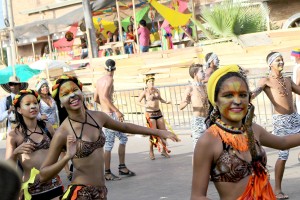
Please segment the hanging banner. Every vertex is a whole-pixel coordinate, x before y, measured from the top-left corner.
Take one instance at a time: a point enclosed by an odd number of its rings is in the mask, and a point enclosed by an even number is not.
[[[191,17],[192,17],[192,14],[184,14],[167,7],[159,3],[155,0],[148,0],[148,1],[157,11],[157,12],[167,20],[172,27],[177,27],[186,25]]]
[[[147,13],[150,7],[151,6],[146,6],[148,7],[145,7],[139,11],[137,12],[136,13],[136,20],[137,24],[138,24],[140,20],[144,18],[144,17]],[[122,20],[121,24],[122,22],[122,25],[125,29],[127,32],[127,27],[130,23],[130,16],[128,17],[123,20]]]
[[[109,31],[113,33],[114,33],[117,28],[116,27],[114,23],[114,22],[107,21],[99,17],[93,17],[93,23],[95,28],[98,32],[102,33],[102,34],[106,39],[107,37],[107,31]]]

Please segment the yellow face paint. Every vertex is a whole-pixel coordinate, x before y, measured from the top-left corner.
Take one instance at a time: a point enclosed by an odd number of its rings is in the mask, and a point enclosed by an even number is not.
[[[79,87],[72,81],[67,81],[61,85],[59,92],[59,98],[61,102],[61,103],[66,109],[76,107],[80,107],[82,106],[82,102],[83,96],[81,91]]]
[[[217,99],[216,104],[220,112],[221,116],[221,120],[225,122],[227,124],[233,126],[237,126],[241,125],[242,121],[242,120],[245,116],[246,115],[249,102],[249,92],[246,84],[241,78],[237,77],[232,77],[226,80],[225,80],[221,86],[219,93],[217,95]]]

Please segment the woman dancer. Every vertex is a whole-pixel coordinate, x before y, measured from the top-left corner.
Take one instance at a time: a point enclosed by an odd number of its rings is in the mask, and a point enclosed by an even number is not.
[[[270,134],[260,126],[256,124],[252,124],[252,120],[254,113],[254,107],[249,103],[250,95],[249,88],[244,74],[237,65],[223,67],[215,71],[210,78],[207,85],[208,97],[211,104],[210,116],[206,121],[208,128],[203,136],[197,142],[194,154],[194,159],[192,189],[191,199],[205,199],[210,178],[213,181],[221,199],[263,199],[265,200],[276,199],[271,186],[269,182],[268,171],[265,166],[267,161],[266,154],[261,145],[277,149],[288,149],[300,145],[300,135],[292,135],[280,137]]]
[[[146,109],[146,113],[145,111],[147,123],[150,128],[157,129],[166,130],[165,122],[161,111],[159,107],[159,102],[163,103],[168,104],[172,103],[170,101],[166,101],[162,99],[160,93],[158,89],[154,87],[154,80],[155,82],[154,74],[147,74],[145,80],[147,87],[140,95],[138,99],[137,104],[145,107]],[[154,146],[158,146],[159,148],[158,139],[156,137],[150,136],[150,149],[149,156],[151,160],[155,160],[155,157],[153,148]],[[163,140],[162,142],[162,146],[163,146],[162,150],[161,155],[167,158],[171,157],[167,154],[171,152],[166,148],[166,144]],[[147,103],[141,103],[144,98],[146,102]]]
[[[50,142],[54,132],[52,125],[41,120],[37,120],[37,116],[39,112],[38,100],[39,98],[38,93],[33,90],[28,89],[26,90],[22,90],[14,97],[13,104],[15,107],[15,111],[18,124],[16,128],[9,133],[6,144],[6,158],[14,161],[15,162],[19,161],[23,169],[23,182],[21,199],[27,199],[31,197],[34,199],[52,199],[56,197],[58,198],[63,192],[62,184],[58,176],[54,176],[46,182],[41,182],[39,175],[39,170],[43,162],[49,151]]]
[[[54,129],[55,130],[57,129],[59,124],[59,120],[57,106],[55,101],[52,97],[49,90],[49,84],[47,80],[46,79],[42,79],[37,83],[36,87],[36,91],[37,90],[40,96],[40,101],[39,105],[40,109],[40,113],[37,118],[39,118],[50,123]],[[70,181],[72,178],[72,173],[69,169],[68,163],[65,167],[65,171],[67,175],[67,177]],[[65,151],[64,153],[63,151],[61,156],[65,156]]]
[[[64,75],[55,81],[52,94],[58,105],[63,105],[59,112],[67,112],[67,117],[62,123],[52,140],[50,150],[50,154],[46,157],[41,170],[41,180],[46,181],[57,175],[70,159],[74,165],[74,169],[72,182],[61,199],[107,199],[107,189],[105,185],[104,172],[104,152],[103,148],[105,141],[105,137],[102,131],[102,127],[113,129],[123,132],[130,132],[136,134],[153,134],[160,137],[169,138],[175,141],[179,139],[175,135],[169,132],[165,131],[150,129],[132,124],[119,122],[112,119],[109,116],[102,112],[87,110],[84,105],[84,98],[82,92],[82,85],[77,78]],[[60,152],[66,147],[66,155],[60,160],[58,160]]]

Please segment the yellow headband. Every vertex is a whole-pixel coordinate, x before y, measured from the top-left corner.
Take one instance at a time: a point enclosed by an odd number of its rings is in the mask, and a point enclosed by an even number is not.
[[[216,86],[220,78],[227,74],[227,73],[232,72],[239,72],[240,70],[239,66],[237,65],[229,65],[227,66],[221,67],[214,72],[213,73],[209,78],[207,85],[207,90],[208,98],[210,102],[214,107],[215,105],[215,92]]]

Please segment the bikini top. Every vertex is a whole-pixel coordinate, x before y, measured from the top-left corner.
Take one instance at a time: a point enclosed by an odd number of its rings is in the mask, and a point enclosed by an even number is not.
[[[232,149],[233,148],[223,142],[223,150],[220,156],[214,164],[211,169],[210,176],[211,174],[211,181],[216,182],[238,182],[244,178],[252,174],[253,170],[253,166],[248,162],[240,158],[235,154],[228,150]],[[265,151],[263,149],[258,142],[258,141],[255,142],[256,146],[258,150],[258,154],[257,157],[259,162],[264,166],[266,165],[266,160],[267,160]]]
[[[88,112],[86,112],[85,122],[81,122],[71,119],[68,117],[70,125],[73,131],[76,138],[77,144],[77,148],[75,156],[72,158],[81,158],[88,157],[91,153],[98,148],[102,148],[104,146],[105,142],[105,136],[102,131],[101,128]],[[82,140],[83,129],[85,124],[87,124],[95,128],[99,129],[99,136],[97,140],[98,141],[93,142],[87,141]],[[81,132],[79,137],[77,137],[76,133],[72,125],[71,120],[82,124]],[[87,115],[94,121],[96,125],[92,124],[87,122]]]
[[[31,134],[29,135],[26,135],[24,139],[23,143],[27,143],[29,142],[35,145],[35,147],[33,151],[33,152],[38,150],[45,149],[49,149],[51,140],[51,135],[47,128],[44,129],[42,128],[41,127],[42,133],[36,132],[37,131],[32,131],[32,132],[29,130],[31,133]],[[33,132],[34,133],[35,133],[43,135],[43,138],[41,142],[36,142],[30,138],[30,136]]]
[[[147,96],[146,97],[146,101],[151,101],[160,100],[160,96],[156,88],[155,90],[152,94],[148,89],[147,92],[148,93],[150,94]]]

